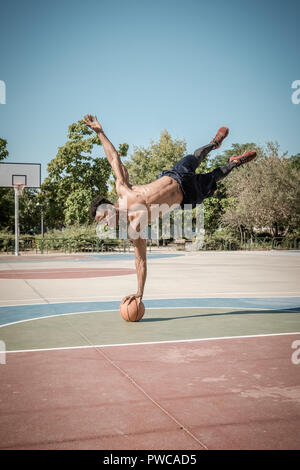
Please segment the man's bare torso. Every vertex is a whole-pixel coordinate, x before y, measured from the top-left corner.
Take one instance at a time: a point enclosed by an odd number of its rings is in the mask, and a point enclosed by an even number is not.
[[[148,217],[156,218],[158,215],[158,206],[164,205],[164,209],[160,208],[160,213],[164,213],[168,211],[168,207],[170,208],[181,203],[183,198],[183,195],[179,183],[169,176],[164,176],[148,184],[142,185],[135,185],[131,186],[129,182],[126,186],[122,185],[116,184],[116,189],[119,196],[118,203],[119,210],[128,210],[128,216],[136,216],[137,206],[143,206],[147,209]]]

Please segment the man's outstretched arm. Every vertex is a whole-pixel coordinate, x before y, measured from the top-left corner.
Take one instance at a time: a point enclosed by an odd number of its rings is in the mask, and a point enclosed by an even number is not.
[[[129,184],[128,178],[129,180],[127,171],[122,163],[119,155],[113,145],[104,133],[103,129],[101,125],[98,121],[96,116],[87,115],[83,120],[87,126],[96,132],[103,147],[107,158],[112,168],[116,178],[121,184]]]

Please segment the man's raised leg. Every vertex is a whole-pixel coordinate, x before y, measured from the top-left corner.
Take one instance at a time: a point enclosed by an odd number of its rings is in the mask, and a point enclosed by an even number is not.
[[[198,159],[199,163],[200,164],[208,154],[211,150],[215,149],[220,147],[224,139],[228,136],[229,130],[226,126],[222,126],[217,132],[216,136],[212,140],[208,145],[198,148],[194,153],[194,156]]]
[[[224,178],[231,172],[233,168],[239,167],[241,165],[249,162],[256,158],[256,154],[257,155],[255,151],[248,151],[250,152],[245,152],[244,154],[237,156],[230,157],[228,163],[225,165],[217,168],[210,173],[214,176],[216,183]]]

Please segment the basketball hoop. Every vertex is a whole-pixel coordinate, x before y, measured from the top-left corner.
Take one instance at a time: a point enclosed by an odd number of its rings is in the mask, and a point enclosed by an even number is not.
[[[23,194],[24,188],[40,188],[41,184],[41,164],[27,163],[6,163],[0,162],[0,187],[10,188],[14,187],[15,211],[15,255],[19,256],[19,197]]]
[[[13,186],[18,196],[21,196],[23,192],[25,185],[26,184],[22,184],[18,183],[20,184],[14,184]]]

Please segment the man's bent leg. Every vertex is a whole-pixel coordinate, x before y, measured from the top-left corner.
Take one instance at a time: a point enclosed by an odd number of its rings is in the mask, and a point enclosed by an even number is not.
[[[199,165],[211,150],[212,150],[220,147],[224,139],[228,136],[229,130],[226,126],[222,126],[218,131],[214,139],[207,145],[199,148],[194,152],[194,156],[198,159],[199,163],[198,162]]]
[[[215,182],[216,183],[220,181],[226,177],[232,170],[234,168],[236,168],[243,164],[247,163],[251,161],[256,158],[256,152],[254,151],[248,151],[250,152],[246,152],[243,154],[238,156],[234,156],[229,158],[229,162],[225,165],[220,167],[218,167],[211,172],[206,174],[210,176]]]
[[[232,170],[234,168],[237,166],[235,162],[231,162],[221,167],[218,167],[211,172],[211,174],[215,180],[216,183],[220,181],[226,177]]]
[[[201,163],[208,154],[209,152],[215,148],[215,144],[211,143],[207,145],[199,148],[196,151],[195,149],[194,155],[198,160],[198,165]]]

